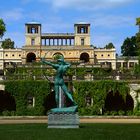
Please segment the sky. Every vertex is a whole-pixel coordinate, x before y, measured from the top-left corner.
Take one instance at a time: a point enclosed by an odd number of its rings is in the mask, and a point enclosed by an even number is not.
[[[121,55],[121,46],[125,38],[133,36],[138,32],[138,27],[134,24],[136,24],[136,18],[140,16],[140,0],[8,0],[1,0],[0,9],[0,16],[4,21],[6,25],[7,30],[3,38],[3,40],[6,38],[11,38],[15,42],[15,46],[21,48],[25,43],[25,23],[35,21],[33,22],[38,22],[42,24],[42,33],[74,33],[74,23],[83,22],[87,22],[91,24],[91,44],[101,48],[107,44],[111,42],[115,45],[116,52]]]

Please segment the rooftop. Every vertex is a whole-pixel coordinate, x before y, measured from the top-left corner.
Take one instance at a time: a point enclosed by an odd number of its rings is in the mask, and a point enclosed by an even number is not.
[[[32,22],[28,22],[24,24],[27,25],[32,24],[37,25],[41,25],[41,23],[33,21]]]
[[[90,25],[90,23],[86,22],[78,22],[73,25]]]

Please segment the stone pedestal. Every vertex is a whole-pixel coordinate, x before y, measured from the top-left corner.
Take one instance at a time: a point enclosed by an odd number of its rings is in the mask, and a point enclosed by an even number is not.
[[[55,113],[57,112],[50,112],[48,115],[48,128],[79,128],[79,115],[77,113],[73,113],[59,112]]]

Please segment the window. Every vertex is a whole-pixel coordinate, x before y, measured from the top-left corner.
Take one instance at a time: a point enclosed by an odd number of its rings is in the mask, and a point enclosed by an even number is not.
[[[111,62],[106,62],[106,66],[107,65],[111,67]]]
[[[134,62],[130,62],[129,65],[129,67],[134,67]]]
[[[103,53],[101,56],[103,57]]]
[[[88,94],[85,98],[86,107],[87,106],[91,106],[92,104],[92,100],[90,96]]]
[[[110,54],[108,54],[108,57],[110,57]]]
[[[34,27],[32,27],[31,31],[33,34],[38,33],[38,29]]]
[[[35,45],[35,39],[31,39],[31,45]]]
[[[102,62],[99,64],[104,65],[105,65],[105,62]]]
[[[21,55],[22,54],[19,54],[19,58]]]
[[[127,64],[129,64],[127,62],[123,62],[123,67],[127,68]]]
[[[88,27],[84,26],[81,26],[77,28],[77,33],[82,33],[83,34],[88,33]]]
[[[12,54],[12,57],[14,57],[14,54]]]
[[[116,66],[118,70],[121,66],[121,62],[117,62],[116,65]]]
[[[84,45],[84,39],[82,37],[81,41],[81,45]]]
[[[81,33],[84,33],[84,27],[81,27]]]
[[[4,55],[7,57],[8,55],[9,54]]]
[[[34,28],[32,28],[32,32],[33,34],[36,33],[36,29]]]
[[[35,99],[32,95],[28,95],[27,98],[27,107],[30,108],[31,108],[35,106]]]
[[[28,27],[27,28],[27,32],[33,34],[38,33],[38,27],[37,26],[35,27],[30,26]]]

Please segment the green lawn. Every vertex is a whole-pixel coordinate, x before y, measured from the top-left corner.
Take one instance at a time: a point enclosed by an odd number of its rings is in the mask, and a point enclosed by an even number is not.
[[[11,125],[7,124],[3,124],[1,125],[0,126],[0,140],[140,140],[140,124],[81,124],[79,129],[49,129],[47,128],[47,124],[15,124]]]

